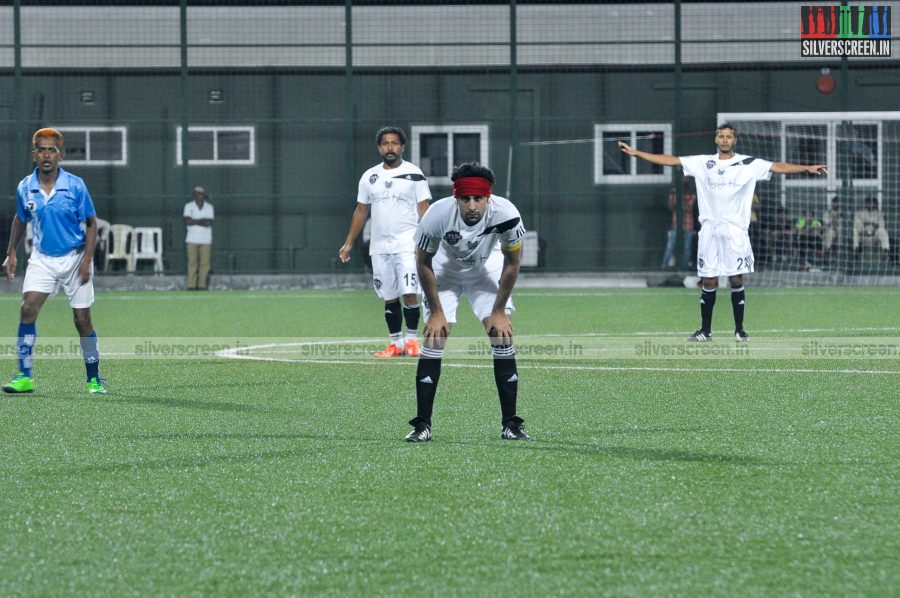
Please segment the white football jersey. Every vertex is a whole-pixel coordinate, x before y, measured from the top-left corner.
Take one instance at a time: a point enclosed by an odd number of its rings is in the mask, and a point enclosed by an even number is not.
[[[737,225],[747,230],[750,224],[753,199],[756,181],[771,179],[772,162],[761,159],[738,154],[727,160],[719,160],[717,154],[679,157],[685,174],[695,178],[699,212],[699,218],[701,225],[707,221],[726,221]]]
[[[455,197],[446,197],[437,201],[430,206],[418,227],[416,235],[417,247],[428,253],[436,254],[435,261],[453,267],[460,272],[483,266],[498,245],[505,249],[514,249],[522,244],[525,230],[518,210],[508,199],[491,194],[483,219],[471,227],[466,224],[460,213]]]
[[[370,254],[415,252],[415,233],[418,222],[418,203],[432,199],[425,176],[420,169],[411,163],[404,161],[397,167],[392,169],[385,169],[383,162],[365,171],[359,181],[357,202],[371,205],[371,227]]]

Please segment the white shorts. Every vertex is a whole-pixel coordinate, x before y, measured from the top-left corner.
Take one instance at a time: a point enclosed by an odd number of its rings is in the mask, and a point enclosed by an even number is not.
[[[65,255],[57,257],[49,256],[34,249],[29,259],[23,284],[23,293],[30,292],[39,292],[55,296],[61,285],[69,299],[70,307],[75,308],[88,308],[94,303],[93,272],[93,263],[90,268],[90,280],[83,285],[80,280],[79,269],[85,254],[83,250],[75,250]]]
[[[404,295],[416,295],[419,290],[415,253],[395,253],[391,254],[372,254],[373,284],[376,295],[389,302]]]
[[[492,253],[483,266],[464,271],[454,268],[452,263],[442,263],[436,256],[433,265],[437,282],[439,298],[447,321],[452,324],[457,323],[456,314],[460,299],[463,295],[467,298],[476,317],[482,321],[491,315],[499,287],[499,281],[503,266],[503,253],[498,250]],[[513,314],[514,308],[511,296],[506,305],[506,314]],[[425,321],[431,315],[427,301],[423,301]]]
[[[754,272],[754,257],[747,230],[737,225],[723,221],[703,223],[698,238],[698,253],[697,266],[698,276],[705,278],[711,278],[721,276],[731,276]]]

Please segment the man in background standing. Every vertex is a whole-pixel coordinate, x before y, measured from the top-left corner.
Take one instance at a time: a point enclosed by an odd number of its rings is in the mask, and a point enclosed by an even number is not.
[[[431,195],[425,176],[417,166],[402,159],[407,137],[399,127],[389,126],[376,131],[376,143],[382,162],[365,171],[359,181],[356,207],[351,219],[350,229],[339,253],[340,260],[347,264],[355,240],[363,228],[371,210],[371,238],[369,251],[372,259],[373,284],[376,295],[384,300],[384,314],[389,333],[390,342],[385,349],[374,353],[379,358],[405,356],[418,357],[420,353],[417,332],[420,317],[419,286],[416,269],[414,237],[418,223],[428,208]],[[404,320],[406,324],[406,338],[405,343],[402,327]]]
[[[211,259],[212,233],[211,225],[214,219],[214,208],[212,204],[206,201],[207,195],[203,187],[198,186],[193,189],[193,200],[185,204],[183,214],[186,227],[187,279],[187,290],[207,290]]]
[[[696,196],[689,178],[684,178],[683,185],[681,212],[682,216],[682,238],[683,266],[689,267],[693,265],[693,258],[694,254],[693,247],[696,234],[694,227],[694,214],[696,207]],[[677,239],[677,202],[676,191],[674,186],[667,197],[668,208],[671,215],[671,227],[667,234],[667,242],[661,265],[661,270],[676,265],[673,263]]]

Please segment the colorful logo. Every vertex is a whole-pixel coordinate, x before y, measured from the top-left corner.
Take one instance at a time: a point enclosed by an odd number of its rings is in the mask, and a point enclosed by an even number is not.
[[[800,7],[801,57],[891,57],[891,6],[885,5],[855,6],[838,5],[830,6],[805,5]]]

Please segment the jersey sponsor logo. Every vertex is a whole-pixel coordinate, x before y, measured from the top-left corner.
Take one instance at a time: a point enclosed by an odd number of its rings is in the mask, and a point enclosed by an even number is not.
[[[715,161],[713,160],[708,160],[706,163],[706,164],[707,169],[712,169],[715,165]]]
[[[377,173],[373,174],[369,177],[369,182],[370,184],[374,184],[378,179],[379,177]]]
[[[443,237],[444,241],[445,241],[450,245],[455,245],[461,240],[462,236],[458,231],[448,231]]]

